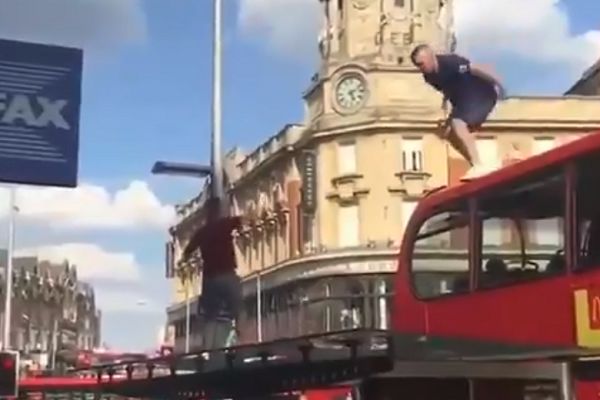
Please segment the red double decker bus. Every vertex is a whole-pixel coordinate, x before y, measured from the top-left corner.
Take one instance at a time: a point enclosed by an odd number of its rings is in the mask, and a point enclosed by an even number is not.
[[[480,179],[433,193],[421,201],[408,225],[403,242],[395,288],[393,327],[399,348],[407,356],[430,359],[509,357],[516,358],[556,355],[581,355],[584,351],[600,347],[600,133],[595,133],[547,152],[516,163]]]
[[[574,387],[577,398],[597,398],[600,387],[600,368],[596,357],[600,355],[600,133],[595,133],[547,152],[513,164],[480,179],[434,192],[420,202],[406,229],[401,251],[395,290],[393,324],[395,351],[402,359],[427,360],[464,360],[477,367],[479,362],[517,362],[543,360],[564,366],[561,378],[563,397],[575,395],[569,390]]]

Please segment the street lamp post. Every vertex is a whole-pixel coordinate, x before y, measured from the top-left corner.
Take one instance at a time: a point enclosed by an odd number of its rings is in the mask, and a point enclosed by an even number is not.
[[[212,195],[217,198],[223,199],[223,179],[222,160],[221,137],[222,120],[221,105],[221,63],[222,59],[221,42],[221,35],[222,7],[221,0],[214,0],[214,10],[213,25],[214,29],[213,38],[213,78],[212,131],[212,155],[211,159],[212,175]]]
[[[221,136],[222,138],[222,120],[221,95],[222,81],[221,77],[222,65],[222,0],[213,0],[213,87],[212,110],[211,155],[211,166],[178,162],[156,161],[152,169],[152,173],[157,174],[203,178],[210,177],[212,190],[212,197],[223,199],[223,185],[224,181],[223,174]],[[185,283],[186,307],[186,354],[189,350],[190,320],[190,304],[188,282]]]

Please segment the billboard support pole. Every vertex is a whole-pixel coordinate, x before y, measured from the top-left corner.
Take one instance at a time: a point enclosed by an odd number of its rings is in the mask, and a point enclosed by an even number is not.
[[[4,349],[8,350],[11,346],[10,339],[12,311],[12,287],[14,248],[15,224],[16,198],[16,192],[12,185],[9,189],[9,215],[8,236],[7,257],[7,261],[5,279],[5,300],[4,321],[3,344]]]

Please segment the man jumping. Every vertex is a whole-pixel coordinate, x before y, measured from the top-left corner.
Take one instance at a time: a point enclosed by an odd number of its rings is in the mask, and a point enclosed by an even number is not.
[[[499,79],[491,72],[480,66],[473,65],[466,58],[453,54],[436,54],[429,45],[422,44],[416,47],[411,54],[411,62],[420,69],[426,82],[444,95],[443,106],[444,110],[448,101],[452,104],[452,110],[441,131],[441,137],[446,140],[470,163],[471,167],[462,180],[468,180],[489,173],[495,166],[484,165],[480,159],[472,132],[483,124],[495,106],[498,99],[505,95]]]
[[[183,254],[184,259],[189,258],[193,252],[199,249],[203,261],[202,272],[202,300],[199,304],[199,312],[203,311],[207,330],[205,335],[209,342],[218,341],[217,346],[222,346],[227,339],[221,337],[214,331],[216,327],[215,323],[220,314],[221,310],[225,311],[230,319],[233,327],[238,332],[236,323],[242,302],[241,293],[241,281],[236,271],[237,267],[232,233],[235,229],[239,229],[243,223],[242,217],[231,216],[227,215],[226,210],[219,198],[210,198],[206,205],[206,221],[191,239]]]

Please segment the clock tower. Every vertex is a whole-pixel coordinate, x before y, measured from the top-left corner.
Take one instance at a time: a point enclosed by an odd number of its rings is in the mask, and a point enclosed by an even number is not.
[[[322,26],[318,41],[318,47],[321,59],[318,73],[313,78],[312,85],[305,94],[306,108],[306,124],[315,130],[329,129],[340,124],[345,125],[376,116],[385,116],[411,119],[423,117],[430,118],[441,110],[439,95],[423,84],[421,76],[410,63],[410,53],[417,44],[428,43],[442,52],[454,50],[452,0],[318,0],[322,7]]]

